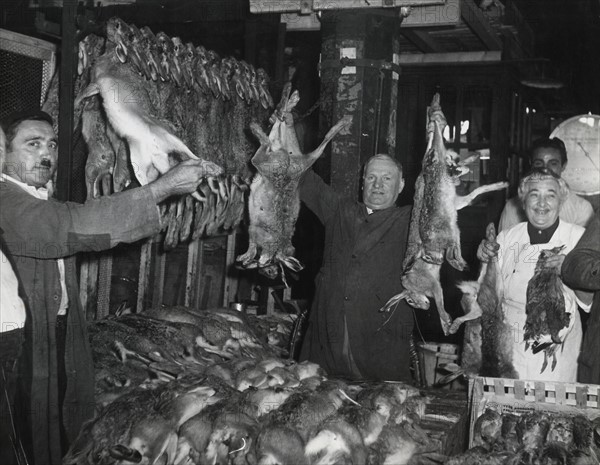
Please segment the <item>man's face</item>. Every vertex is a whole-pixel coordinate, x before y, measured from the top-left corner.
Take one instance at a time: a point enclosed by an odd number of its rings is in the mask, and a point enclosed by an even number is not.
[[[554,148],[546,148],[542,147],[535,150],[531,160],[532,168],[546,168],[560,176],[565,167],[562,164],[560,152]]]
[[[57,164],[58,150],[57,138],[51,125],[47,121],[25,120],[18,125],[15,136],[6,151],[6,163],[3,171],[8,175],[28,185],[36,187],[43,187],[51,180],[56,170]]]
[[[390,160],[377,158],[370,161],[365,170],[363,181],[363,201],[366,206],[374,210],[378,210],[387,208],[393,205],[404,186],[404,182],[397,166]]]
[[[553,225],[559,215],[560,204],[559,189],[558,181],[551,179],[529,181],[533,184],[524,200],[524,209],[529,222],[536,227],[540,229],[545,229]]]

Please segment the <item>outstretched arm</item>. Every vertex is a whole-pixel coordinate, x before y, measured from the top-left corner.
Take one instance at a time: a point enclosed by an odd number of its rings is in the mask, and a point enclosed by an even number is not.
[[[14,257],[25,256],[43,259],[63,258],[79,252],[107,250],[120,243],[130,243],[160,232],[160,218],[157,204],[170,196],[194,192],[202,177],[207,174],[200,160],[190,160],[179,164],[152,183],[142,187],[91,200],[83,204],[50,200],[41,200],[30,195],[9,181],[0,181],[0,226],[4,232],[4,239],[9,250]]]
[[[312,212],[316,214],[320,221],[324,224],[331,218],[338,207],[341,199],[340,195],[330,186],[325,183],[320,176],[309,169],[301,177],[299,185],[300,198]]]

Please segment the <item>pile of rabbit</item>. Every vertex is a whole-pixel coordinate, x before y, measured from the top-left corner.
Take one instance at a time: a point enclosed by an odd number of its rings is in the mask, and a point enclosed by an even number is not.
[[[394,463],[441,464],[447,458],[439,453],[441,442],[431,437],[419,426],[430,399],[412,386],[400,383],[351,383],[327,378],[320,366],[308,362],[298,363],[279,357],[280,351],[267,344],[268,334],[256,332],[244,314],[226,309],[216,309],[199,312],[181,306],[149,310],[141,314],[117,316],[95,322],[90,327],[90,340],[94,355],[97,386],[97,412],[95,418],[85,425],[64,460],[64,464],[115,464],[138,463],[161,464],[390,464]]]

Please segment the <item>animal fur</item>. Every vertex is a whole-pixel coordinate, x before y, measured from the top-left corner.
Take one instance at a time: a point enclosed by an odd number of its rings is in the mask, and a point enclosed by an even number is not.
[[[350,124],[352,117],[345,117],[329,130],[321,144],[312,152],[306,155],[301,153],[295,133],[291,111],[300,98],[297,91],[289,95],[290,86],[284,90],[279,112],[272,119],[274,123],[268,137],[257,123],[251,123],[251,130],[261,145],[251,160],[257,171],[250,187],[249,206],[250,225],[248,250],[236,259],[243,268],[258,268],[273,279],[284,266],[294,271],[300,271],[303,267],[293,255],[295,251],[291,241],[300,206],[298,187],[301,175],[320,157],[326,146],[338,132]]]
[[[334,417],[325,421],[318,429],[317,434],[312,437],[307,443],[305,449],[305,455],[310,458],[311,463],[317,465],[326,465],[335,463],[344,464],[359,464],[366,463],[367,455],[367,451],[360,433],[356,426],[338,417]]]
[[[255,454],[258,465],[283,465],[287,464],[308,465],[309,462],[304,453],[304,441],[298,432],[293,429],[283,425],[268,425],[260,433],[256,441]]]
[[[130,158],[137,178],[141,185],[147,184],[166,172],[175,164],[184,159],[199,159],[165,124],[154,116],[156,110],[149,96],[146,83],[139,79],[133,68],[121,65],[124,42],[123,35],[128,33],[129,27],[116,17],[107,22],[108,39],[105,54],[98,58],[92,70],[92,83],[77,97],[76,106],[85,98],[99,94],[109,122],[118,135],[127,140],[130,152]],[[204,162],[207,175],[218,175],[223,171],[219,166],[209,161]]]
[[[458,329],[458,325],[464,320],[465,326],[463,338],[463,343],[461,355],[461,368],[467,376],[476,376],[480,373],[482,364],[482,325],[480,315],[482,313],[480,305],[476,302],[479,291],[479,282],[462,282],[457,285],[463,293],[460,303],[465,313],[465,315],[454,320],[450,329],[451,334],[455,333]],[[466,316],[473,319],[465,320]]]
[[[110,140],[107,135],[107,126],[105,118],[101,113],[101,104],[98,97],[95,96],[83,103],[82,122],[82,134],[88,146],[88,155],[86,163],[86,175],[87,199],[97,198],[103,195],[110,195],[112,192],[112,175],[115,164],[115,153]]]
[[[472,203],[478,195],[507,187],[507,183],[500,182],[476,188],[470,194],[461,197],[457,196],[455,186],[460,176],[469,171],[461,164],[457,154],[445,148],[443,134],[446,122],[439,103],[439,94],[435,94],[431,106],[428,111],[429,117],[427,150],[423,160],[422,170],[416,182],[414,201],[409,232],[409,242],[405,257],[402,283],[405,290],[388,301],[381,311],[390,311],[403,297],[413,307],[423,309],[429,308],[429,296],[434,298],[444,333],[449,334],[452,319],[445,309],[442,290],[439,278],[441,265],[445,258],[455,269],[462,270],[467,266],[461,255],[460,244],[460,234],[457,223],[457,211]]]
[[[514,341],[512,327],[505,321],[502,306],[502,292],[499,280],[499,268],[497,260],[492,260],[483,264],[477,282],[462,282],[458,286],[464,294],[461,302],[465,315],[456,319],[449,330],[453,335],[464,321],[471,326],[465,330],[465,339],[480,327],[481,336],[479,344],[467,344],[466,340],[463,346],[462,368],[467,373],[485,376],[509,378],[517,378],[517,374],[512,363],[512,345]],[[486,227],[486,240],[491,241],[496,241],[496,232],[492,222]],[[467,347],[469,351],[464,353]]]

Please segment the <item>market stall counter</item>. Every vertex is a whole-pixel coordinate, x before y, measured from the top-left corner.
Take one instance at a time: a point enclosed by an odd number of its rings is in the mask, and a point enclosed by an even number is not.
[[[89,331],[95,366],[97,411],[95,417],[83,427],[64,460],[65,464],[149,463],[182,464],[228,463],[235,464],[279,463],[286,464],[352,463],[359,464],[410,463],[444,463],[448,456],[462,452],[466,446],[468,418],[466,391],[422,388],[399,382],[360,382],[331,378],[317,365],[309,362],[297,363],[289,359],[280,341],[292,331],[285,318],[259,317],[224,308],[200,311],[187,307],[176,306],[150,309],[140,314],[125,314],[91,322]]]

